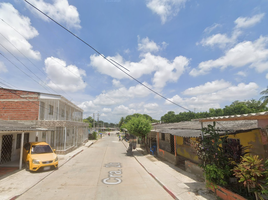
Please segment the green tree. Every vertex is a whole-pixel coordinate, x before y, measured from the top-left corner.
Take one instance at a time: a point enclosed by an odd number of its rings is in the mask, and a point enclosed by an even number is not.
[[[150,121],[143,116],[139,116],[137,117],[133,117],[125,124],[124,124],[129,133],[142,138],[144,142],[144,140],[146,136],[151,130],[152,126]]]
[[[89,118],[83,119],[84,124],[85,123],[88,123],[89,124],[89,128],[91,128],[93,123],[93,119],[91,117],[87,117]],[[92,119],[92,120],[91,121],[91,119]]]
[[[264,90],[259,94],[263,95],[260,99],[260,101],[263,101],[263,105],[266,106],[268,102],[268,87],[267,85],[267,89]]]
[[[118,125],[119,127],[119,128],[123,125],[124,121],[124,117],[121,117],[121,118]]]
[[[168,113],[161,117],[161,121],[165,123],[172,123],[177,122],[175,112],[173,111],[169,111]]]

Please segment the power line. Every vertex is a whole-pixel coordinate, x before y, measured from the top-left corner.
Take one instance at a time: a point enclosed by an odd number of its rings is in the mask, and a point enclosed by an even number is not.
[[[61,27],[72,35],[85,44],[93,50],[103,58],[118,69],[134,80],[140,84],[145,87],[152,92],[166,100],[175,105],[191,112],[193,112],[192,111],[170,100],[152,89],[144,84],[134,77],[123,70],[110,60],[108,59],[102,54],[92,46],[82,39],[76,35],[68,29],[49,16],[39,9],[30,3],[26,0],[23,0],[38,11],[44,15],[52,21]]]
[[[9,88],[13,88],[11,87],[15,88],[17,88],[3,79],[0,78],[1,81],[5,83],[5,85],[9,87]]]
[[[34,79],[29,75],[22,70],[10,60],[4,55],[0,52],[0,56],[1,55],[12,64],[18,69],[30,78],[40,85],[49,92],[51,92],[49,90],[42,85],[37,81]],[[0,45],[2,46],[1,43]]]
[[[17,49],[18,53],[19,51],[20,53],[21,54],[35,67],[45,75],[47,75],[29,59],[12,43],[2,34],[0,33],[4,39],[8,41],[13,47]],[[15,31],[19,34],[25,39],[25,37],[18,32],[15,28],[10,25],[1,18],[0,18],[3,22],[9,26]],[[70,97],[61,87],[57,85],[50,79],[50,81],[64,93],[68,96]],[[61,63],[57,62],[57,60],[52,57],[51,58],[58,63],[63,66]],[[56,91],[51,88],[45,83],[45,85],[46,85],[52,90],[57,93]],[[78,76],[77,75],[73,73],[75,76],[80,77]],[[69,71],[67,67],[66,69]],[[70,98],[71,100],[73,99],[71,98]]]

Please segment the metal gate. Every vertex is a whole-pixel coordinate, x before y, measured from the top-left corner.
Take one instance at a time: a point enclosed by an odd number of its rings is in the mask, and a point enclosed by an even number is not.
[[[3,135],[2,137],[2,141],[1,156],[1,160],[0,162],[1,164],[11,161],[12,149],[12,143],[13,135]]]

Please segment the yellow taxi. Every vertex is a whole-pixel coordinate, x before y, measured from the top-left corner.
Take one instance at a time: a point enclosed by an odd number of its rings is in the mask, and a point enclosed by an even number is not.
[[[55,153],[55,150],[52,150],[51,146],[48,143],[44,142],[29,142],[24,145],[23,152],[23,160],[26,164],[26,170],[35,171],[39,170],[40,169],[46,170],[53,169],[58,169],[58,157]]]

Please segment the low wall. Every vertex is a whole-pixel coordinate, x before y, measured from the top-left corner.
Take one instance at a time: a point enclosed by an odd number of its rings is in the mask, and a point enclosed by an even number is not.
[[[227,190],[227,189],[217,185],[215,188],[211,183],[207,182],[208,189],[209,189],[214,192],[217,196],[224,200],[245,200],[247,199],[237,194],[232,192],[233,191]]]
[[[55,153],[59,155],[63,155],[67,154],[71,152],[77,148],[76,146],[71,146],[70,148],[63,150],[56,150],[56,152]]]
[[[191,173],[205,180],[203,169],[196,164],[191,162],[187,160],[185,162],[185,167],[186,171]]]
[[[161,159],[162,158],[175,165],[178,163],[178,157],[177,157],[174,155],[168,152],[161,149],[158,149],[158,155]]]

